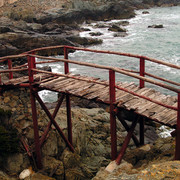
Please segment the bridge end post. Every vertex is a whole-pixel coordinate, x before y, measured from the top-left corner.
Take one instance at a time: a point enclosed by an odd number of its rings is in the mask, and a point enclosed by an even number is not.
[[[110,124],[111,140],[111,156],[112,160],[115,160],[117,156],[117,142],[116,125],[116,116],[114,110],[115,109],[114,104],[116,100],[115,93],[115,71],[111,70],[109,70],[109,87],[110,103]]]
[[[178,93],[178,107],[177,118],[176,133],[176,140],[175,155],[175,160],[180,160],[180,93]]]
[[[140,59],[140,76],[144,77],[145,73],[145,60],[142,56]],[[142,88],[144,88],[145,84],[144,80],[140,79],[139,82],[140,80],[139,85],[139,87]]]
[[[67,93],[66,95],[66,102],[67,116],[68,132],[68,139],[72,146],[72,125],[71,110],[71,106],[70,97]],[[69,66],[68,62],[65,62],[64,65],[64,70],[65,74],[68,74],[69,72]],[[67,47],[64,47],[64,59],[68,59],[68,54]]]
[[[12,60],[8,59],[8,67],[10,71],[12,68]],[[9,79],[13,79],[13,72],[9,72]]]
[[[34,93],[36,92],[33,91],[33,87],[32,83],[34,82],[33,72],[32,69],[35,68],[35,58],[28,56],[27,55],[28,61],[28,69],[29,75],[30,91],[31,106],[32,116],[33,124],[34,134],[35,148],[37,163],[37,167],[38,169],[42,169],[41,153],[40,142],[39,136],[38,123],[37,112],[36,105],[36,101]]]

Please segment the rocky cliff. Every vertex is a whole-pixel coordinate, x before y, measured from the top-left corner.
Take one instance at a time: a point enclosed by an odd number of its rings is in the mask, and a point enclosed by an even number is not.
[[[179,2],[179,0],[172,1],[164,0],[154,1],[138,0],[134,1],[130,0],[126,1],[108,0],[93,1],[83,0],[45,0],[41,1],[37,0],[19,0],[13,3],[5,5],[0,8],[0,56],[15,54],[30,50],[34,48],[42,47],[47,46],[64,44],[67,45],[84,46],[98,44],[103,42],[101,40],[95,39],[80,38],[78,33],[82,30],[79,25],[85,21],[90,20],[92,21],[116,19],[131,18],[135,16],[134,9],[144,8],[148,8],[157,5],[177,5]]]
[[[124,158],[123,163],[112,172],[108,172],[105,168],[110,162],[110,132],[109,115],[103,108],[93,108],[89,109],[83,108],[72,108],[73,130],[73,144],[75,148],[75,153],[71,153],[68,149],[60,136],[54,128],[52,128],[42,148],[43,164],[43,168],[41,171],[37,171],[34,161],[35,157],[33,153],[30,157],[22,144],[21,138],[23,138],[33,150],[34,135],[33,130],[32,118],[29,91],[24,89],[18,90],[11,90],[4,92],[0,99],[0,125],[7,129],[11,126],[12,128],[17,130],[17,134],[20,139],[17,143],[17,139],[13,140],[19,148],[11,147],[11,151],[7,151],[6,156],[0,154],[0,169],[4,171],[4,172],[0,171],[0,179],[17,179],[21,171],[31,166],[34,171],[30,179],[47,179],[72,180],[79,179],[81,180],[94,178],[94,180],[117,179],[161,179],[168,177],[175,178],[179,176],[180,162],[172,162],[174,154],[175,140],[171,137],[164,139],[160,138],[152,140],[151,138],[147,141],[148,137],[158,133],[158,129],[155,125],[146,126],[146,140],[149,144],[137,149],[136,150],[132,140]],[[48,123],[48,118],[37,104],[39,130],[40,136]],[[67,136],[66,112],[64,108],[61,108],[56,118],[57,122]],[[118,148],[120,148],[127,133],[121,124],[117,121]],[[2,128],[0,128],[0,150],[2,150],[3,143],[8,141],[2,139]],[[5,172],[12,176],[5,175]]]

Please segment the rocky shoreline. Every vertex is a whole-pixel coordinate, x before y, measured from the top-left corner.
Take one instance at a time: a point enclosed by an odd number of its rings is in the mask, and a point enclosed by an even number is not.
[[[0,179],[18,179],[19,174],[25,169],[31,167],[33,170],[31,176],[25,179],[60,179],[73,180],[78,179],[82,180],[87,179],[99,180],[118,179],[140,179],[150,179],[154,178],[162,179],[165,177],[170,177],[174,178],[179,177],[179,170],[180,162],[176,161],[171,162],[174,158],[175,139],[171,137],[161,138],[158,136],[159,132],[158,124],[150,123],[146,124],[145,131],[145,138],[147,145],[136,149],[132,140],[122,162],[113,172],[109,172],[104,168],[111,162],[110,155],[110,135],[109,114],[104,109],[99,107],[87,109],[78,107],[76,103],[72,109],[73,129],[73,142],[75,150],[75,153],[71,153],[56,130],[52,128],[45,142],[42,147],[43,169],[38,171],[34,162],[35,155],[28,156],[29,153],[26,151],[20,139],[24,139],[33,150],[34,135],[33,130],[31,108],[29,90],[21,89],[5,91],[0,98],[0,120],[1,124],[0,129]],[[2,127],[3,127],[8,131],[9,127],[15,128],[17,135],[13,137],[18,137],[19,141],[13,140],[11,138],[11,144],[17,143],[17,145],[7,149],[6,154],[2,156],[2,151],[9,145],[3,142],[8,141],[9,135],[7,133],[3,134]],[[56,119],[57,122],[67,136],[66,112],[65,108],[61,108],[58,113]],[[48,118],[42,111],[38,104],[37,105],[39,131],[41,135],[48,122]],[[119,121],[117,121],[117,127],[118,147],[120,148],[127,133]],[[138,133],[138,127],[135,132],[136,136]],[[6,137],[5,141],[2,137]],[[163,163],[163,165],[159,165],[159,163]],[[159,172],[163,172],[163,176]],[[167,173],[171,171],[171,175]]]
[[[31,50],[35,48],[43,47],[48,46],[62,45],[83,46],[88,46],[102,43],[102,41],[94,38],[83,38],[79,37],[79,32],[84,30],[80,28],[80,24],[86,21],[97,21],[101,20],[104,21],[114,19],[124,19],[131,18],[135,16],[134,9],[146,9],[157,5],[160,6],[168,5],[169,6],[176,5],[180,4],[180,0],[172,1],[165,0],[153,1],[143,1],[139,0],[133,1],[132,0],[126,1],[125,0],[121,1],[111,0],[112,1],[104,0],[98,1],[94,0],[92,1],[74,0],[62,1],[56,0],[46,1],[48,0],[41,1],[33,0],[35,1],[25,0],[19,0],[11,4],[8,4],[0,8],[0,57],[8,55],[16,54]],[[50,55],[51,53],[47,54]]]

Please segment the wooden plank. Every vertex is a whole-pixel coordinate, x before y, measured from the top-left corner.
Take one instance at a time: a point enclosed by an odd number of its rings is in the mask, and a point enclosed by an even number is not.
[[[90,99],[94,99],[98,97],[99,94],[103,92],[103,89],[106,87],[101,88],[103,87],[99,87],[95,89],[94,92],[90,93],[91,94],[86,95],[86,98]]]
[[[162,113],[166,113],[167,112],[163,110],[166,110],[164,109],[171,110],[171,109],[166,108],[162,106],[158,105],[159,108],[157,108],[157,105],[155,109],[154,109],[156,113],[155,114],[151,116],[151,118],[155,118],[156,119],[161,116]],[[168,97],[164,95],[162,93],[162,96],[165,96],[161,101],[161,99],[157,99],[159,100],[164,103],[164,102],[168,102],[168,104],[173,106],[176,107],[177,106],[177,102],[170,101],[173,99],[170,97]],[[173,100],[175,100],[174,97]]]
[[[175,117],[177,117],[177,112],[173,110],[170,110],[169,112],[165,114],[165,119],[163,121],[164,123],[168,123],[170,120],[171,119]]]
[[[108,87],[109,90],[109,86],[105,85],[103,85],[95,86],[97,85],[93,86],[94,87],[90,89],[90,93],[87,94],[87,97],[91,99],[97,98],[99,95],[103,93],[104,89],[104,88]],[[106,81],[100,81],[103,82],[108,82]]]
[[[50,88],[54,86],[55,82],[59,82],[61,80],[67,79],[64,77],[56,77],[58,78],[45,82],[40,84],[41,87],[45,87]]]
[[[138,98],[138,100],[134,103],[136,104],[132,104],[131,102],[131,108],[134,109],[139,113],[139,111],[137,111],[143,109],[146,104],[150,104],[151,102],[147,100],[142,98]],[[155,91],[152,89],[148,89],[142,92],[143,93],[138,93],[138,94],[148,97],[153,94],[154,94]],[[129,101],[128,103],[130,103]]]
[[[139,111],[141,112],[138,113],[141,113],[147,117],[153,118],[151,117],[156,114],[157,114],[157,113],[162,111],[164,108],[164,107],[152,102],[151,101],[150,108],[146,108],[146,107]],[[162,101],[165,97],[165,95],[160,93],[161,92],[157,92],[154,94],[154,98],[152,94],[150,97],[151,98],[157,100],[161,102],[162,102]]]
[[[17,83],[19,84],[23,82],[28,82],[29,81],[29,77],[27,76],[22,76],[24,77],[14,78],[16,79],[7,80],[3,82],[3,85],[13,85]]]
[[[97,98],[98,101],[105,102],[109,102],[110,99],[109,94],[109,86],[108,86],[104,88],[103,91],[104,92],[100,92]]]
[[[124,106],[122,107],[128,108],[126,109],[131,110],[134,104],[136,104],[141,98],[138,97],[131,94],[127,94],[129,95],[122,97],[121,101],[124,102],[120,104]],[[148,88],[144,88],[140,89],[136,87],[137,90],[135,92],[140,95],[141,93],[145,93],[146,92],[150,90]]]
[[[49,81],[59,78],[56,76],[52,76],[54,77],[50,77],[37,82],[34,84],[42,84]]]
[[[138,110],[138,113],[144,113],[142,114],[148,117],[148,116],[153,114],[155,113],[150,110],[155,109],[156,105],[157,106],[159,105],[153,102],[150,102],[150,101],[145,105],[144,106],[141,110]],[[157,100],[155,99],[159,98],[159,101],[161,97],[162,98],[165,96],[161,96],[163,95],[159,92],[155,91],[155,93],[151,94],[149,97],[149,98]]]
[[[105,86],[104,85],[96,84],[91,88],[90,88],[86,95],[84,96],[83,97],[87,99],[92,99],[96,97],[95,93],[99,90],[104,88]]]
[[[63,88],[66,86],[69,86],[71,82],[71,85],[73,81],[75,83],[80,81],[80,80],[68,77],[63,77],[65,78],[61,80],[54,83],[54,87],[57,88],[55,87],[60,88],[64,87]],[[79,77],[79,74],[73,75],[75,78],[76,76]]]
[[[65,90],[66,87],[71,85],[78,81],[79,80],[76,80],[68,78],[69,79],[62,80],[64,81],[57,82],[57,83],[53,85],[53,89],[60,91],[58,90],[62,91],[66,91]]]
[[[166,107],[163,111],[156,113],[158,117],[159,116],[164,116],[162,117],[166,116],[167,117],[169,112],[176,112],[177,114],[177,111],[167,108]],[[177,103],[171,102],[169,102],[169,105],[175,106]],[[155,118],[156,118],[156,115],[152,116]],[[173,105],[173,103],[174,103],[174,104]]]
[[[135,96],[127,92],[126,92],[119,90],[118,90],[116,94],[116,97],[118,98],[116,98],[119,103],[118,106],[119,107],[127,101],[132,100],[130,99],[137,98]],[[131,91],[135,92],[139,90],[139,87],[133,86],[132,88],[131,86]]]
[[[127,92],[120,90],[118,90],[116,94],[116,98],[117,96],[116,100],[119,101],[118,107],[122,106],[120,105],[122,104],[126,103],[125,102],[130,100],[134,98],[134,95],[131,94]],[[128,90],[135,92],[137,92],[140,88],[133,83],[126,85],[122,85],[122,87]]]
[[[41,73],[37,74],[34,74],[34,82],[40,81],[49,77],[52,77],[52,75],[48,74]]]
[[[176,126],[177,122],[177,113],[175,113],[170,119],[169,117],[169,121],[166,123],[172,126]]]
[[[70,90],[74,91],[73,90],[75,91],[78,90],[82,87],[88,84],[87,82],[78,81],[74,81],[74,83],[67,86],[66,89],[66,90],[70,91]]]
[[[88,89],[93,87],[95,85],[93,83],[89,83],[89,84],[86,85],[88,86],[83,86],[83,88],[78,92],[72,92],[74,93],[78,96],[84,97],[82,96],[87,95]]]

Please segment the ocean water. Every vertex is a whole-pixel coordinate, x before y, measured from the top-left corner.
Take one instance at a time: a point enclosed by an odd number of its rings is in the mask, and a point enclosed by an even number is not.
[[[85,31],[80,33],[80,36],[85,37],[93,37],[88,33],[93,32],[100,32],[104,35],[92,38],[98,38],[103,40],[103,44],[95,46],[90,47],[91,49],[106,50],[123,52],[142,55],[161,60],[175,64],[180,65],[180,7],[179,6],[175,7],[160,7],[148,9],[149,14],[142,14],[143,10],[136,10],[136,17],[131,19],[126,19],[130,24],[123,28],[127,29],[127,36],[123,37],[114,37],[114,32],[108,31],[108,27],[104,28],[98,28],[94,25],[99,24],[103,24],[107,25],[112,23],[116,23],[123,20],[114,20],[106,22],[99,22],[88,24],[83,23],[82,27],[88,28],[92,31]],[[135,70],[139,71],[139,60],[134,58],[122,57],[116,55],[112,55],[96,54],[89,52],[77,51],[74,53],[69,54],[69,59],[105,65]],[[151,62],[146,62],[146,71],[155,75],[169,79],[180,83],[180,74],[179,70],[156,64]],[[74,73],[79,73],[92,76],[99,77],[103,79],[108,79],[108,72],[104,70],[94,69],[76,65],[70,65],[70,71]],[[118,81],[139,82],[136,79],[119,74],[116,74],[116,80]],[[47,101],[52,101],[56,100],[55,96],[49,92],[46,91],[41,94],[43,98]],[[52,65],[53,72],[63,72],[63,64],[57,63]],[[176,95],[176,94],[158,87],[146,83],[146,86],[155,88],[160,91],[164,93],[172,95]],[[148,28],[148,26],[155,24],[161,24],[165,27],[160,29],[154,28]],[[47,95],[49,96],[47,99]]]

